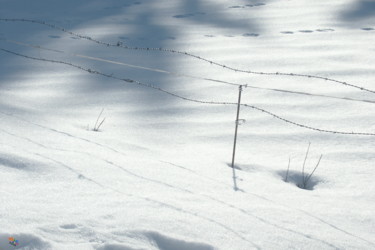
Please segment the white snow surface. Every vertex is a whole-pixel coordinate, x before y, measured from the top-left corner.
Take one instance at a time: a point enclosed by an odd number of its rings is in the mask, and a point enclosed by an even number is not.
[[[65,0],[0,0],[0,242],[0,249],[192,250],[309,249],[375,249],[375,137],[371,135],[350,135],[321,132],[297,126],[255,109],[241,106],[239,118],[247,120],[239,126],[235,163],[235,173],[238,190],[234,188],[231,164],[238,93],[238,86],[202,79],[207,78],[244,85],[241,103],[251,105],[296,123],[323,130],[375,134],[375,94],[335,82],[309,77],[252,74],[232,71],[228,67],[259,72],[278,72],[320,76],[375,90],[375,2],[368,0],[232,0],[178,0],[174,1],[128,0]],[[190,99],[233,103],[226,105],[197,103],[181,99],[155,89],[119,80],[112,77],[138,81]],[[321,162],[304,189],[299,188],[308,143],[311,144],[304,171],[305,176],[311,173],[322,155]],[[184,52],[227,66],[223,67],[185,54],[166,51],[125,49],[124,46],[168,49]],[[61,61],[106,74],[111,77],[94,74],[65,64],[34,60],[37,58]],[[98,132],[92,131],[102,109],[103,123]],[[13,236],[19,243],[16,247],[7,242]],[[103,42],[122,46],[106,46],[85,37]],[[274,91],[266,89],[277,89],[308,94]],[[40,21],[51,25],[25,21],[20,19]],[[285,182],[289,158],[290,164],[288,178]]]

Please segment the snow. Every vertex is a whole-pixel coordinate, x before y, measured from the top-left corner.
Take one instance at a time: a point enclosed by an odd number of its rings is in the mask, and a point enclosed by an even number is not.
[[[55,1],[2,0],[0,12],[0,239],[0,249],[14,249],[187,250],[230,249],[237,250],[260,249],[375,249],[375,220],[374,149],[374,93],[342,84],[347,83],[375,91],[375,49],[373,43],[375,31],[375,7],[372,1],[352,0],[313,1],[303,0],[226,1],[222,0],[136,1],[107,0]],[[234,190],[231,164],[238,86],[227,83],[249,85],[243,90],[241,103],[259,108],[241,107],[240,118],[247,121],[239,126],[235,165],[238,191]],[[322,159],[306,189],[299,188],[308,143],[312,143],[304,170],[305,175],[311,174],[321,155]],[[269,73],[276,72],[318,76],[338,81],[329,81],[316,78],[275,74],[268,75],[231,71],[229,67],[246,71]],[[66,64],[34,60],[6,52],[64,62],[107,75],[92,74]],[[335,134],[313,130],[285,122],[277,117],[313,128],[342,132],[364,133],[369,135]],[[159,88],[182,97],[207,102],[227,102],[227,105],[198,103],[178,98],[154,88]],[[168,49],[187,53],[196,57],[169,51],[128,49],[124,46]],[[105,120],[98,133],[92,130],[102,109]],[[151,88],[128,81],[114,79],[130,79],[155,86]],[[19,246],[9,245],[9,236],[18,239]],[[284,182],[290,157],[289,182]]]

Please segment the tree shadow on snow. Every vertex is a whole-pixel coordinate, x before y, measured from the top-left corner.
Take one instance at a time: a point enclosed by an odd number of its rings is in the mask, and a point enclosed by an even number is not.
[[[87,1],[69,1],[61,2],[55,1],[32,4],[28,1],[10,1],[1,11],[3,18],[21,18],[41,20],[93,38],[114,44],[119,43],[134,47],[175,48],[173,41],[185,38],[176,36],[176,27],[172,28],[162,20],[166,16],[161,16],[157,8],[153,8],[152,3],[141,1],[129,1],[125,3],[119,0],[103,1]],[[170,70],[174,67],[176,57],[184,56],[155,51],[137,51],[99,45],[42,25],[26,23],[8,23],[1,22],[1,37],[52,48],[57,50],[64,46],[73,52],[148,67],[153,67]],[[16,62],[13,66],[14,55],[5,54],[1,52],[2,56],[0,60],[3,65],[12,65],[4,71],[0,79],[3,85],[15,76],[23,76],[26,80],[30,74],[44,77],[53,70],[60,71],[63,77],[64,72],[73,72],[78,74],[77,82],[73,82],[72,92],[88,96],[93,96],[102,103],[112,100],[113,96],[107,96],[106,93],[115,91],[119,93],[135,90],[140,105],[167,105],[177,99],[151,89],[134,84],[128,84],[116,80],[95,75],[90,77],[88,73],[62,65],[50,65],[46,62],[37,62],[22,58],[16,58]],[[28,55],[56,60],[67,61],[80,66],[122,78],[127,78],[151,84],[172,91],[176,86],[177,81],[172,77],[153,72],[79,58],[64,54],[60,54],[17,45],[0,41],[1,47]],[[188,17],[195,25],[211,27],[220,27],[239,30],[243,33],[260,30],[253,19],[247,18],[239,18],[235,15],[219,15],[218,12],[225,7],[218,4],[205,3],[195,0],[186,0],[175,10],[176,14],[169,17],[171,22],[178,17],[184,18]],[[50,104],[58,106],[78,105],[77,103],[53,98],[49,98]],[[121,99],[126,103],[126,98]],[[43,13],[43,9],[49,10]]]
[[[375,1],[365,0],[359,0],[354,3],[355,4],[348,5],[348,9],[340,14],[340,19],[347,23],[349,25],[353,25],[352,21],[353,22],[365,20],[371,18],[375,17]]]

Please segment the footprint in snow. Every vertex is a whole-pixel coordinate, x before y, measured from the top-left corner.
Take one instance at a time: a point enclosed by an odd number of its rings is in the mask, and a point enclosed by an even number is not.
[[[54,35],[49,35],[48,37],[56,39],[61,38],[60,36]]]
[[[84,175],[80,174],[76,177],[79,179],[86,179],[86,177]]]
[[[332,32],[336,30],[329,28],[325,29],[316,29],[315,31],[320,32]],[[312,30],[300,30],[297,32],[304,33],[313,33],[314,31]],[[294,34],[294,32],[292,31],[282,31],[279,33],[286,34]]]
[[[254,4],[248,4],[245,6],[250,7],[257,7],[267,5],[264,3],[256,3]]]
[[[176,15],[172,17],[177,18],[186,18],[193,17],[199,15],[205,15],[205,13],[203,12],[198,12],[196,13],[191,13]]]
[[[371,31],[375,30],[374,28],[367,27],[365,28],[361,28],[362,30],[367,31]]]
[[[317,32],[332,32],[335,30],[333,29],[316,29]]]
[[[257,37],[260,35],[256,33],[246,33],[241,36],[248,37]]]
[[[60,228],[68,230],[69,229],[76,229],[77,227],[77,225],[73,224],[63,224],[65,225],[60,225]]]
[[[294,32],[290,31],[282,31],[279,33],[286,34],[294,34]]]
[[[164,40],[176,40],[176,37],[170,36],[169,37],[165,37],[158,39],[161,40],[163,41]]]
[[[233,9],[236,8],[245,8],[245,6],[232,6],[228,7]]]
[[[254,4],[248,4],[244,6],[237,5],[233,6],[228,7],[234,9],[243,8],[248,8],[257,7],[265,5],[265,3],[256,3]]]
[[[173,16],[175,18],[183,18],[192,17],[195,15],[193,14],[182,14]]]
[[[315,31],[311,30],[300,30],[297,32],[306,33],[311,33]]]

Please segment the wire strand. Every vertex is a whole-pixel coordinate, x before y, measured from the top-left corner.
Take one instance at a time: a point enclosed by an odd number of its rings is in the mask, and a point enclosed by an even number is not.
[[[94,70],[77,65],[67,62],[48,59],[42,58],[33,57],[25,55],[5,49],[0,48],[1,51],[18,56],[29,59],[46,62],[61,64],[73,67],[87,72],[91,74],[95,74],[114,79],[126,82],[127,83],[135,84],[153,89],[169,95],[183,100],[192,102],[196,103],[212,105],[238,105],[237,103],[229,102],[221,102],[207,101],[199,100],[179,95],[151,84],[145,83],[127,78],[121,78]],[[322,129],[306,125],[291,121],[266,110],[252,105],[246,104],[241,104],[241,106],[253,109],[269,115],[277,119],[296,126],[303,128],[320,132],[336,134],[347,135],[356,135],[371,136],[375,136],[375,133],[357,132],[346,132],[330,130]]]
[[[260,87],[247,84],[240,84],[211,78],[195,76],[187,74],[183,74],[169,71],[161,69],[141,66],[122,62],[96,57],[90,56],[74,53],[69,53],[62,50],[53,49],[44,47],[39,45],[34,45],[23,42],[13,40],[3,39],[0,38],[0,40],[19,45],[33,48],[58,53],[60,53],[77,57],[84,58],[91,60],[104,62],[134,68],[150,71],[172,75],[182,77],[207,81],[225,84],[233,86],[244,86],[255,89],[278,92],[290,94],[294,94],[301,95],[318,97],[334,99],[348,101],[352,101],[368,103],[375,104],[375,100],[368,100],[358,99],[346,97],[341,97],[319,94],[315,94],[306,92],[287,90],[283,89],[271,88]]]
[[[118,42],[115,44],[107,43],[93,38],[89,36],[78,34],[61,27],[42,21],[30,19],[4,18],[0,18],[0,21],[7,22],[26,22],[44,25],[53,29],[59,30],[63,32],[67,33],[76,37],[100,44],[109,47],[115,47],[132,50],[153,51],[159,51],[179,54],[191,57],[211,64],[217,66],[236,72],[259,75],[272,76],[270,75],[277,76],[300,77],[322,80],[339,84],[375,94],[375,91],[361,86],[338,80],[331,78],[316,75],[302,74],[296,73],[274,72],[264,72],[240,69],[225,65],[226,64],[219,63],[191,53],[180,51],[172,49],[159,48],[139,47],[131,47]]]

